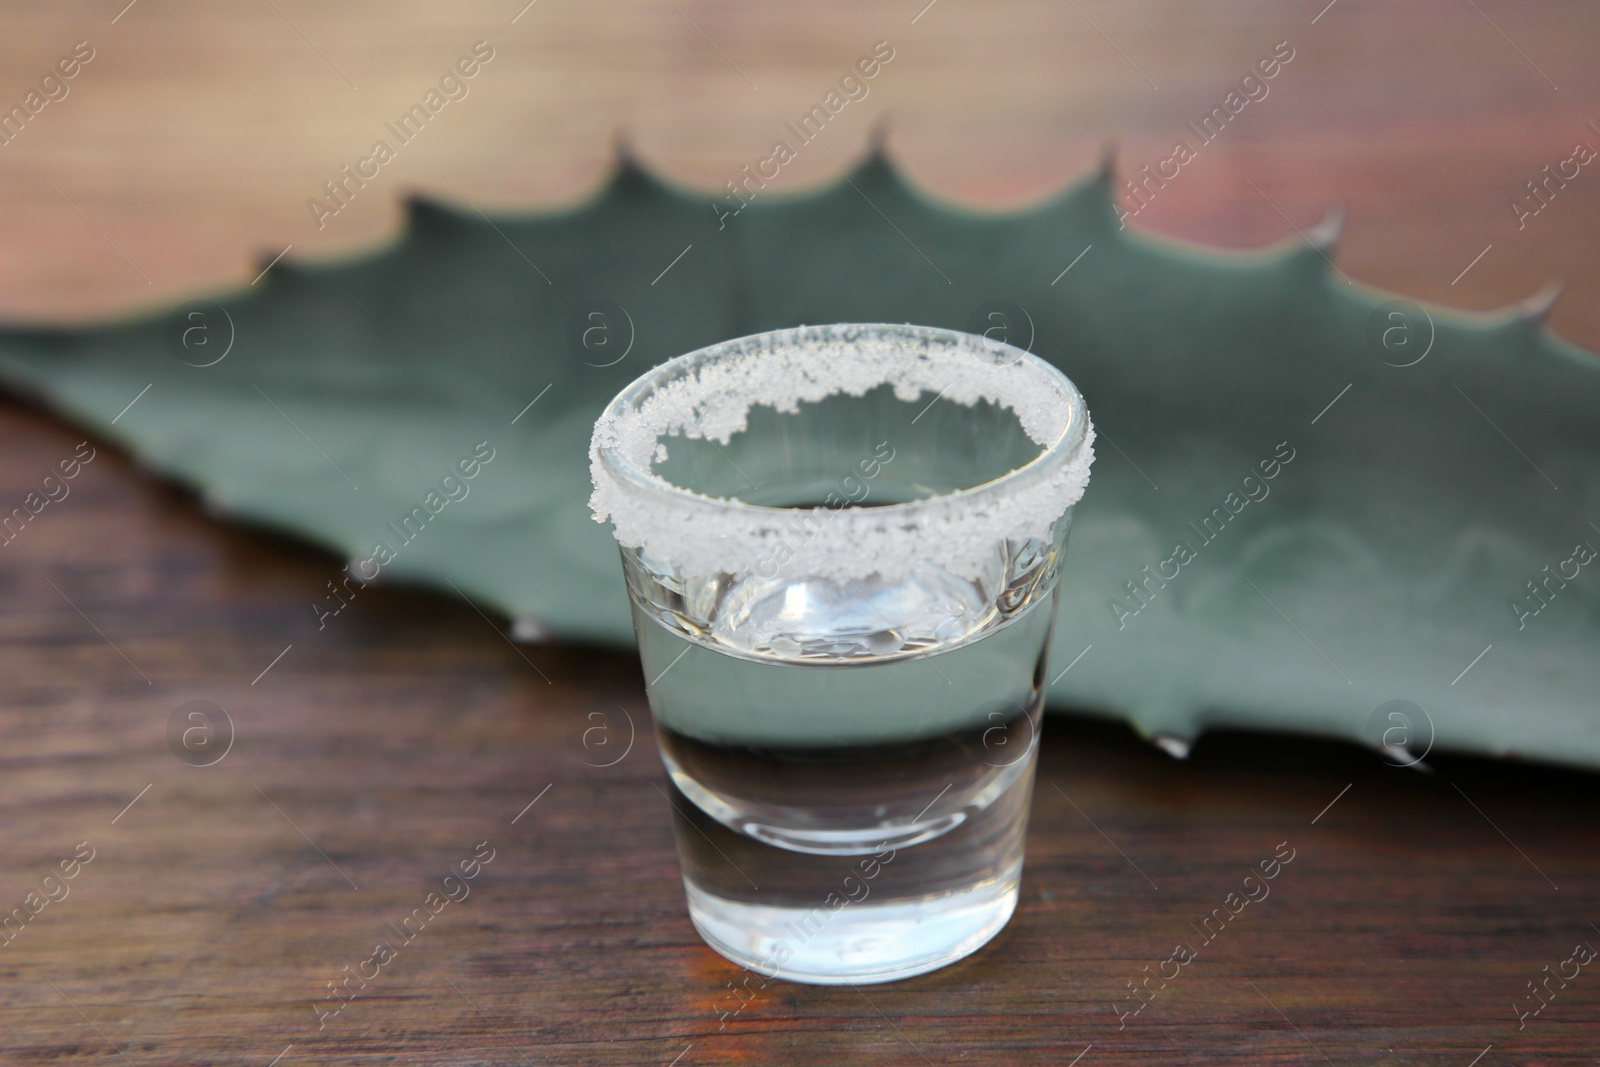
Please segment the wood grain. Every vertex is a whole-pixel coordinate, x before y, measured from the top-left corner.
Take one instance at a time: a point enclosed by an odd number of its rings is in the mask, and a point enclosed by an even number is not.
[[[188,495],[157,484],[101,444],[95,459],[0,555],[0,916],[24,904],[82,841],[95,855],[0,951],[0,1059],[7,1063],[256,1064],[920,1064],[1394,1064],[1591,1064],[1600,1045],[1600,977],[1586,968],[1521,1029],[1514,1007],[1582,941],[1600,946],[1600,796],[1594,776],[1441,757],[1408,771],[1340,746],[1241,735],[1209,736],[1180,764],[1115,727],[1057,716],[1046,731],[1022,903],[1009,929],[975,957],[931,976],[857,991],[770,983],[730,1015],[742,973],[700,944],[687,921],[637,661],[612,651],[515,646],[462,601],[374,588],[319,630],[312,609],[339,562],[275,538],[211,522]],[[898,55],[869,97],[784,173],[791,189],[819,182],[850,162],[877,116],[891,114],[894,150],[919,182],[941,194],[1000,205],[1039,196],[1086,169],[1113,133],[1129,171],[1164,156],[1177,129],[1211,107],[1274,41],[1292,40],[1297,59],[1135,223],[1160,232],[1240,246],[1290,235],[1342,199],[1351,213],[1340,266],[1354,277],[1433,299],[1489,307],[1563,274],[1572,286],[1554,321],[1577,340],[1600,345],[1599,179],[1585,171],[1519,232],[1506,202],[1597,117],[1593,6],[1426,3],[1094,3],[785,4],[535,3],[434,4],[79,2],[8,8],[0,49],[0,103],[19,99],[74,41],[93,40],[97,58],[0,155],[0,315],[39,321],[105,313],[253,277],[252,253],[332,256],[380,238],[407,187],[490,206],[573,200],[599,179],[619,127],[666,172],[710,189],[757,155],[874,40],[892,40]],[[321,232],[303,203],[479,38],[498,50],[465,99]],[[48,417],[0,402],[0,506],[15,507],[82,438]],[[1124,1027],[1129,990],[1284,841],[1295,860]],[[326,985],[367,957],[481,841],[495,858],[335,1017]],[[233,747],[212,767],[189,767],[168,749],[169,720],[189,700],[212,700],[232,719]]]
[[[170,1064],[318,1063],[669,1064],[917,1063],[1065,1064],[1092,1043],[1087,1063],[1363,1063],[1464,1065],[1490,1044],[1501,1063],[1589,1064],[1600,1037],[1600,977],[1585,970],[1521,1031],[1512,1006],[1581,942],[1600,945],[1593,902],[1600,885],[1600,798],[1593,777],[1505,764],[1430,758],[1434,774],[1395,768],[1353,749],[1281,738],[1210,736],[1181,764],[1115,727],[1056,717],[1047,726],[1022,903],[1009,929],[973,958],[930,976],[857,991],[754,982],[744,1003],[730,991],[747,976],[700,944],[687,921],[638,667],[632,656],[594,650],[513,646],[462,601],[373,589],[318,631],[311,608],[338,562],[269,537],[209,522],[185,495],[152,483],[103,446],[64,500],[50,505],[0,551],[4,630],[0,764],[0,905],[12,910],[82,841],[96,855],[0,952],[0,1058],[9,1063],[122,1062]],[[326,986],[372,954],[481,841],[495,852],[462,901],[447,905],[334,1017]],[[81,439],[44,416],[0,405],[0,495],[18,500]],[[195,698],[221,705],[236,730],[232,749],[213,767],[189,767],[168,749],[168,719]],[[1194,928],[1286,841],[1295,859],[1207,945]],[[1119,1030],[1137,982],[1182,940],[1200,955]]]

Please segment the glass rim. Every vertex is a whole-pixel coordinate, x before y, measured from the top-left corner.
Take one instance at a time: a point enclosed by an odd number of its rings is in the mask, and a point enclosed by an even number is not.
[[[871,515],[872,526],[908,528],[966,511],[980,516],[1001,510],[1012,495],[1030,496],[1057,509],[1047,520],[1052,523],[1081,496],[1093,456],[1093,428],[1081,393],[1069,378],[1044,358],[1002,342],[950,329],[902,323],[841,323],[801,326],[726,339],[659,363],[616,394],[597,420],[591,446],[591,467],[596,489],[591,505],[597,522],[611,519],[619,542],[638,549],[647,539],[642,522],[625,537],[622,509],[647,509],[652,499],[678,515],[685,527],[693,516],[708,524],[741,518],[749,530],[762,524],[774,530],[786,520],[822,509],[750,503],[735,496],[716,498],[670,481],[624,453],[621,436],[652,396],[675,381],[694,380],[699,369],[782,353],[800,356],[829,347],[862,347],[862,359],[847,367],[833,367],[819,379],[831,395],[854,391],[848,372],[862,362],[871,376],[870,345],[905,352],[902,370],[929,358],[934,351],[950,366],[967,357],[983,366],[966,383],[982,397],[1011,410],[1040,451],[1027,462],[978,484],[912,500],[863,508],[853,503],[827,510],[836,515]],[[754,391],[739,400],[743,413],[758,405],[777,406]],[[891,357],[879,357],[883,385],[892,381]],[[929,391],[945,393],[923,381],[918,397]],[[672,434],[671,426],[654,437]]]
[[[668,380],[670,375],[716,359],[746,354],[760,342],[787,340],[801,345],[811,341],[834,340],[851,341],[836,331],[864,330],[900,333],[919,339],[951,339],[989,354],[1002,353],[1007,360],[994,359],[995,366],[1026,364],[1052,386],[1069,405],[1069,415],[1051,442],[1037,442],[1041,451],[1022,465],[988,480],[947,492],[898,503],[873,505],[876,513],[913,512],[935,501],[967,499],[1003,490],[1008,483],[1025,478],[1030,470],[1071,459],[1084,442],[1087,419],[1083,399],[1075,384],[1052,364],[1033,353],[1005,343],[951,329],[910,324],[874,323],[840,323],[824,325],[805,325],[725,339],[659,363],[627,385],[605,408],[599,420],[618,419],[631,407],[637,412],[636,402]],[[811,508],[751,503],[737,497],[713,497],[679,485],[648,470],[642,471],[620,454],[615,446],[602,446],[599,453],[613,472],[643,489],[680,496],[692,502],[773,513],[791,513]]]

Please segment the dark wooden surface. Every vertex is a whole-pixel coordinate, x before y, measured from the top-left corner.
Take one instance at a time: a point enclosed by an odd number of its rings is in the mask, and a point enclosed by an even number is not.
[[[750,983],[743,1001],[730,990],[747,976],[700,944],[687,920],[638,666],[631,654],[514,646],[464,602],[375,588],[318,631],[311,608],[338,562],[265,535],[218,525],[103,445],[64,501],[50,504],[0,555],[0,905],[10,911],[83,841],[95,856],[0,952],[0,1062],[178,1064],[321,1064],[1061,1064],[1128,1063],[1441,1064],[1536,1064],[1592,1064],[1600,1044],[1600,975],[1591,964],[1520,1030],[1514,1007],[1582,941],[1600,947],[1600,792],[1592,775],[1442,758],[1427,775],[1348,748],[1279,738],[1209,737],[1181,764],[1117,728],[1058,716],[1047,724],[1021,906],[1007,931],[971,959],[926,977],[861,990]],[[449,904],[336,1016],[324,1019],[326,985],[366,958],[481,841],[494,852],[462,901]],[[0,404],[0,500],[20,500],[81,438],[44,416]],[[236,740],[215,766],[190,767],[168,749],[168,719],[192,699],[212,700],[231,717]],[[1207,946],[1193,928],[1285,841],[1295,859]],[[1113,1002],[1132,1008],[1127,988],[1182,940],[1201,953],[1121,1031]]]
[[[20,907],[81,841],[95,856],[0,952],[0,1062],[24,1064],[680,1064],[1046,1064],[1095,1063],[1592,1064],[1600,1061],[1600,975],[1591,964],[1520,1030],[1515,1005],[1583,942],[1600,946],[1600,793],[1595,776],[1438,757],[1426,775],[1348,748],[1277,738],[1209,736],[1180,764],[1115,727],[1056,716],[1047,727],[1021,906],[1008,930],[975,957],[931,976],[860,991],[768,984],[732,1015],[743,974],[699,944],[687,921],[636,660],[614,651],[509,646],[495,621],[452,599],[373,589],[318,631],[312,609],[339,561],[271,537],[221,525],[106,448],[0,555],[0,917]],[[1600,173],[1587,169],[1520,231],[1507,202],[1579,138],[1600,145],[1594,6],[1576,3],[1207,0],[1187,5],[1013,0],[892,3],[619,3],[523,2],[209,5],[163,0],[6,5],[0,43],[0,103],[12,104],[80,38],[99,50],[70,91],[0,151],[0,313],[54,322],[250,280],[252,254],[324,257],[369,244],[393,225],[398,194],[414,187],[484,206],[573,200],[600,178],[619,127],[667,174],[713,189],[752,159],[877,39],[895,43],[895,65],[783,174],[782,189],[816,184],[849,164],[878,116],[892,114],[892,146],[917,181],[940,194],[997,204],[1032,199],[1090,168],[1107,136],[1119,137],[1127,170],[1155,160],[1277,40],[1293,41],[1297,59],[1134,225],[1193,239],[1243,246],[1294,234],[1341,200],[1351,214],[1339,264],[1351,277],[1452,304],[1493,307],[1560,275],[1571,284],[1552,321],[1579,342],[1600,345]],[[304,202],[480,37],[498,49],[476,86],[324,231],[311,226]],[[1283,841],[1296,858],[1122,1031],[1113,1005],[1226,897]],[[338,1016],[319,1021],[328,983],[358,965],[482,841],[495,858]],[[0,401],[0,512],[10,512],[82,438],[49,417]],[[189,700],[212,700],[232,718],[234,745],[214,767],[189,767],[168,749],[169,720]]]

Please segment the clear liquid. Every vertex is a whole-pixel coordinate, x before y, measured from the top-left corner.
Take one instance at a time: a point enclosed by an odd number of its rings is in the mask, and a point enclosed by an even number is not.
[[[850,595],[873,609],[878,625],[860,624],[860,612],[823,601],[801,627],[810,637],[787,656],[732,646],[713,633],[686,633],[678,616],[661,617],[635,600],[635,623],[664,761],[691,917],[705,940],[721,954],[764,975],[818,983],[887,981],[935,969],[977,949],[1001,930],[1016,904],[1032,785],[1054,597],[1034,596],[943,642],[931,630],[908,648],[903,640],[906,600],[920,591],[855,586]],[[949,589],[937,582],[919,592],[942,601]]]
[[[931,970],[975,951],[1002,928],[1014,909],[1021,871],[1056,581],[1071,510],[1044,537],[983,544],[980,562],[959,574],[938,566],[933,551],[907,574],[807,563],[806,550],[841,510],[913,502],[986,483],[1037,458],[1040,450],[1010,409],[984,401],[968,406],[935,396],[904,398],[885,385],[857,396],[843,391],[785,412],[757,405],[726,442],[672,435],[652,469],[674,485],[711,497],[792,510],[754,573],[689,570],[630,547],[622,551],[644,671],[666,767],[690,915],[702,936],[716,951],[764,975],[817,983],[885,981]]]

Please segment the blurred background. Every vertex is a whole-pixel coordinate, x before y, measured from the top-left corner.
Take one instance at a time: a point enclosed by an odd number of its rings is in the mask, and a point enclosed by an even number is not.
[[[1043,745],[1022,906],[994,946],[938,974],[870,992],[777,985],[737,995],[738,970],[704,947],[689,926],[634,652],[511,644],[503,625],[456,597],[378,587],[313,641],[312,612],[340,562],[304,545],[206,517],[199,502],[105,443],[72,498],[0,561],[0,910],[18,908],[81,839],[98,851],[70,890],[0,949],[0,1061],[23,1063],[584,1063],[611,1064],[811,1063],[1205,1063],[1592,1064],[1600,980],[1579,981],[1531,1022],[1529,990],[1598,929],[1600,797],[1592,774],[1447,756],[1429,776],[1345,744],[1217,732],[1179,763],[1116,725],[1056,716]],[[895,56],[763,194],[823,186],[862,156],[881,121],[892,157],[932,196],[994,209],[1030,204],[1091,173],[1114,140],[1125,179],[1169,158],[1178,139],[1199,150],[1129,224],[1186,241],[1240,249],[1295,238],[1342,204],[1348,221],[1335,259],[1354,280],[1456,307],[1496,308],[1564,279],[1551,324],[1576,343],[1600,349],[1600,163],[1574,162],[1578,142],[1600,149],[1600,7],[1577,0],[1190,0],[772,0],[397,2],[0,1],[0,321],[90,321],[248,285],[270,260],[337,260],[390,239],[410,192],[493,211],[572,206],[599,187],[622,140],[667,179],[716,197],[882,40]],[[1110,1004],[1285,837],[1304,857],[1185,982],[1124,1035]],[[487,877],[335,1023],[321,1018],[335,981],[480,840],[500,850]],[[0,488],[14,505],[86,435],[47,413],[0,399]],[[188,763],[165,731],[191,699],[223,701],[240,744],[216,771]],[[493,58],[403,147],[388,129],[481,41]],[[383,139],[396,155],[321,226],[307,204]],[[1274,51],[1293,56],[1204,146],[1192,130]]]
[[[325,259],[373,245],[395,229],[399,196],[413,190],[486,209],[572,204],[598,185],[624,135],[642,159],[676,182],[713,191],[758,158],[878,40],[890,42],[895,59],[775,180],[772,192],[821,186],[863,153],[875,122],[886,116],[892,152],[918,184],[939,197],[997,207],[1033,202],[1090,171],[1108,140],[1116,140],[1125,177],[1168,157],[1177,138],[1199,145],[1191,131],[1282,40],[1295,57],[1138,215],[1135,226],[1189,240],[1243,248],[1294,235],[1342,204],[1349,217],[1338,260],[1348,276],[1414,297],[1480,309],[1508,303],[1559,277],[1570,286],[1551,319],[1565,336],[1600,346],[1600,266],[1592,255],[1600,229],[1600,179],[1583,167],[1537,216],[1519,218],[1509,204],[1583,140],[1600,147],[1600,72],[1591,57],[1599,16],[1584,2],[1269,0],[1059,0],[755,3],[666,0],[317,4],[294,0],[220,4],[118,0],[5,6],[0,104],[17,105],[59,58],[87,39],[95,56],[0,152],[0,315],[14,321],[93,317],[248,281],[272,255]],[[462,100],[453,102],[321,230],[306,205],[480,39],[495,51]]]

